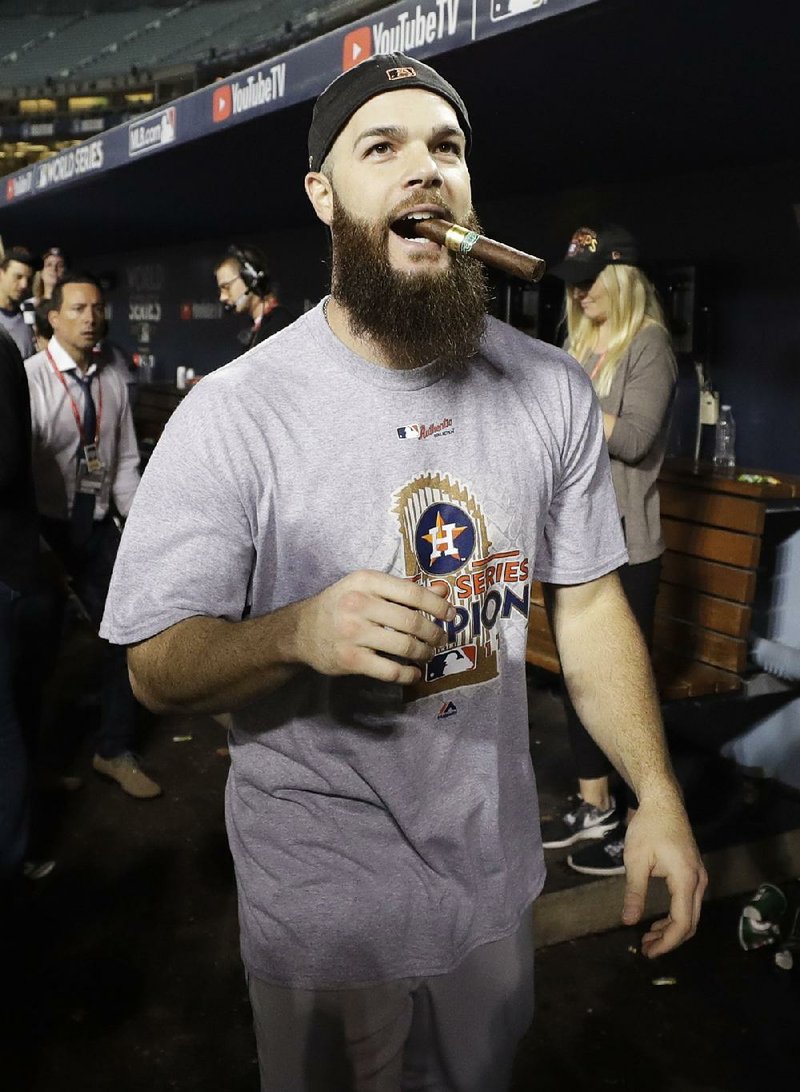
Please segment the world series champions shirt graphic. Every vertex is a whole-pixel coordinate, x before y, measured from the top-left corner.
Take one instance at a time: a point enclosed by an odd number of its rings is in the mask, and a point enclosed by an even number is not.
[[[456,608],[456,619],[444,625],[448,640],[424,667],[421,681],[405,690],[409,701],[455,688],[484,683],[499,676],[498,652],[503,621],[518,613],[527,622],[530,595],[528,558],[519,550],[510,547],[494,553],[484,511],[471,489],[443,474],[430,472],[420,475],[396,492],[392,510],[399,518],[406,577],[428,587],[447,586],[449,600]]]

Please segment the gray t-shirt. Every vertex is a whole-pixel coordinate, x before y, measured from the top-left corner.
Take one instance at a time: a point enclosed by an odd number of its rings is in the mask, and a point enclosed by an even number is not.
[[[432,660],[423,683],[407,690],[358,677],[328,678],[306,669],[282,688],[234,715],[225,814],[238,883],[243,958],[251,973],[273,983],[317,988],[369,983],[448,972],[476,946],[511,933],[545,879],[530,751],[524,671],[530,577],[570,584],[593,579],[626,561],[597,406],[588,378],[567,355],[490,319],[481,354],[462,370],[445,373],[435,364],[404,372],[383,369],[353,354],[331,333],[320,306],[198,385],[174,413],[149,463],[123,535],[101,632],[112,643],[136,643],[190,616],[259,616],[312,595],[359,568],[423,581],[447,580],[459,615],[449,628],[450,645]]]

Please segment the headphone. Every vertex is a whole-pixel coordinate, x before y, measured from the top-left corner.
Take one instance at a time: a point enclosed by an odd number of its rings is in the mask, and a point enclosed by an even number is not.
[[[245,251],[234,245],[228,247],[227,254],[238,262],[240,267],[240,276],[247,290],[245,294],[254,293],[262,297],[269,294],[271,285],[271,279],[265,262],[258,260],[257,253],[252,250]]]

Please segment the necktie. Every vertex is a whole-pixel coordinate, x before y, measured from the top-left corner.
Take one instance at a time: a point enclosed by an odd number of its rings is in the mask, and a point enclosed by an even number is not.
[[[71,515],[71,539],[74,546],[82,546],[87,543],[92,532],[94,519],[95,494],[76,492]],[[91,379],[72,371],[72,377],[84,391],[83,436],[87,444],[94,444],[97,421],[96,409],[91,390]],[[79,440],[77,455],[78,464],[84,460],[83,440]]]

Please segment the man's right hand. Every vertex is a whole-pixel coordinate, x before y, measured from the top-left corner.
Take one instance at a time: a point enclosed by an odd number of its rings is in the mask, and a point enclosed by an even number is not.
[[[448,588],[444,582],[435,588],[428,588],[389,574],[366,570],[348,575],[315,596],[297,605],[298,615],[295,637],[297,658],[322,674],[333,676],[354,674],[403,685],[413,684],[421,678],[420,666],[428,662],[437,648],[446,642],[446,633],[430,617],[446,622],[455,618],[455,609],[446,599]]]

